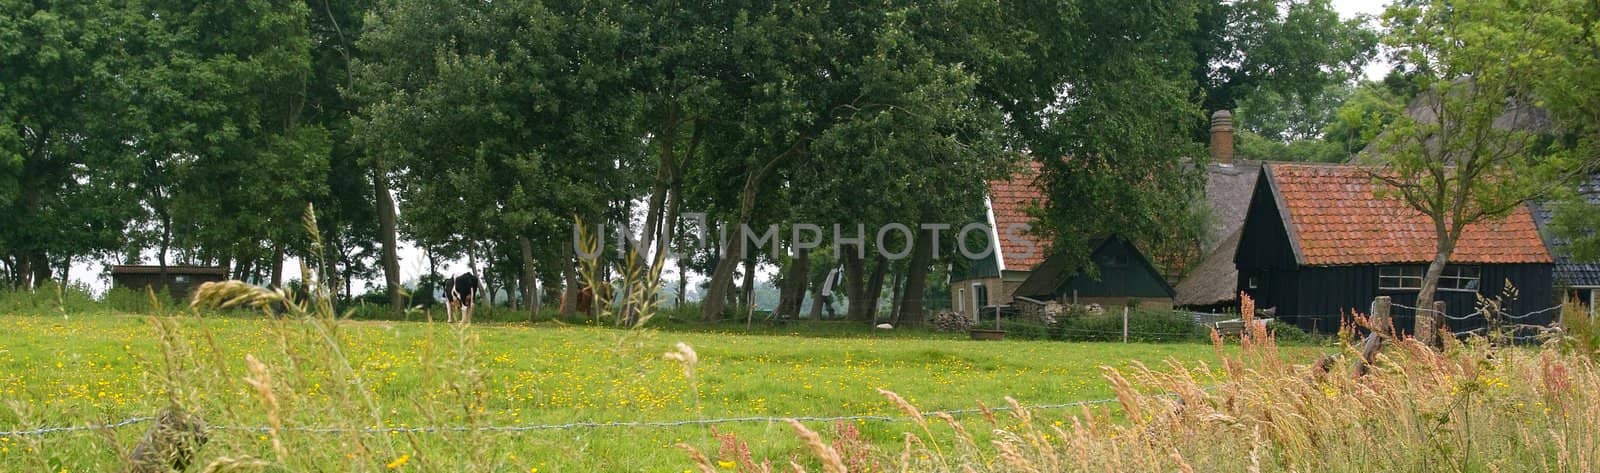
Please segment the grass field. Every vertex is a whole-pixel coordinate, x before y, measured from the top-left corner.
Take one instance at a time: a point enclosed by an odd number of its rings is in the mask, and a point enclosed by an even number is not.
[[[556,324],[480,324],[466,331],[420,322],[284,322],[255,317],[178,317],[174,327],[144,316],[108,314],[0,315],[0,431],[105,422],[155,414],[172,401],[191,407],[215,427],[200,459],[290,456],[280,464],[332,471],[384,470],[453,471],[464,464],[490,471],[684,471],[690,464],[679,442],[717,453],[719,443],[707,426],[582,428],[490,433],[347,434],[306,432],[295,428],[399,426],[520,426],[582,422],[667,421],[752,416],[900,415],[876,389],[893,390],[926,410],[1004,405],[1006,395],[1031,405],[1111,398],[1100,366],[1157,365],[1168,359],[1216,363],[1212,346],[1199,344],[1068,343],[1036,341],[976,342],[919,333],[881,334],[813,327],[766,328],[763,336],[706,331],[625,330]],[[0,439],[0,464],[58,471],[110,471],[148,426],[139,424],[110,432],[90,431]],[[806,457],[789,427],[779,423],[739,423],[714,427],[749,441],[758,458]],[[246,354],[259,358],[275,379],[283,449],[276,450],[263,432],[228,428],[267,425],[269,405],[245,380],[261,377],[246,367]],[[872,443],[895,446],[911,424],[858,421],[855,427]],[[679,341],[692,346],[700,359],[691,376],[681,363],[663,358]],[[1077,410],[1057,410],[1037,415],[1066,416]],[[830,337],[784,335],[801,331]]]

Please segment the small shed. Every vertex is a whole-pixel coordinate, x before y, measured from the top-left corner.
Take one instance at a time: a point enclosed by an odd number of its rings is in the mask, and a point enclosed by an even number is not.
[[[1133,305],[1155,308],[1172,308],[1175,291],[1136,246],[1124,238],[1113,236],[1091,242],[1091,261],[1099,274],[1092,276],[1079,271],[1070,270],[1063,254],[1051,256],[1035,267],[1015,291],[1014,296],[1043,301],[1054,300],[1064,303],[1097,304],[1109,307]]]
[[[128,289],[141,292],[151,289],[159,290],[164,286],[168,294],[175,299],[180,300],[188,299],[194,289],[206,282],[218,282],[226,280],[228,272],[226,267],[181,265],[168,265],[164,269],[158,265],[119,265],[111,267],[112,288],[117,289]],[[162,273],[166,275],[163,281]]]

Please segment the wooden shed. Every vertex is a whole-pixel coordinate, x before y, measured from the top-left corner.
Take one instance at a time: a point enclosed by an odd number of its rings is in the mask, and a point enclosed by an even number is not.
[[[227,268],[210,266],[170,265],[163,270],[159,265],[118,265],[111,268],[112,288],[117,289],[128,289],[144,293],[148,287],[160,291],[164,287],[169,295],[177,300],[186,300],[201,283],[223,281],[227,279]]]
[[[1371,170],[1351,165],[1283,164],[1264,165],[1258,179],[1235,254],[1239,288],[1254,299],[1260,308],[1275,308],[1279,317],[1306,330],[1336,332],[1341,316],[1354,311],[1368,313],[1374,297],[1385,294],[1402,307],[1415,304],[1423,275],[1434,253],[1436,239],[1429,219],[1392,196],[1379,196]],[[1504,301],[1503,311],[1519,315],[1542,310],[1554,305],[1553,261],[1527,206],[1518,207],[1505,219],[1466,226],[1442,278],[1435,298],[1447,303],[1447,313],[1458,316],[1475,311],[1479,297],[1497,298],[1513,285],[1517,296]],[[1396,328],[1410,330],[1416,312],[1398,307],[1394,312]],[[1458,332],[1484,325],[1481,318],[1449,321],[1451,329]],[[1547,313],[1520,322],[1539,325],[1550,321],[1552,314]]]
[[[1085,304],[1098,304],[1109,307],[1136,305],[1152,308],[1171,308],[1175,294],[1174,290],[1135,245],[1123,238],[1114,236],[1090,242],[1091,252],[1090,260],[1099,274],[1091,275],[1068,268],[1066,259],[1061,255],[1052,256],[1033,268],[1027,278],[1014,292],[1014,297],[1045,301],[1053,300],[1064,303]]]

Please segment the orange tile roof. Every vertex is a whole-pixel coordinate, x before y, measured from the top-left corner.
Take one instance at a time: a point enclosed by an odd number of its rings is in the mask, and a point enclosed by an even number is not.
[[[1035,232],[1042,229],[1027,213],[1028,208],[1035,205],[1044,206],[1046,194],[1039,180],[1042,166],[1038,161],[1028,160],[1029,169],[1017,173],[1005,180],[992,180],[988,182],[990,200],[995,221],[995,229],[1000,235],[1000,248],[1006,270],[1030,270],[1044,261],[1049,246],[1048,242],[1031,232],[1023,234],[1020,239],[1032,242],[1034,246],[1033,253],[1024,259],[1025,244],[1012,242],[1004,233],[1009,224],[1018,223],[1029,224]]]
[[[1286,211],[1289,234],[1301,264],[1317,266],[1389,263],[1423,263],[1431,261],[1435,250],[1436,236],[1430,219],[1393,196],[1379,196],[1373,191],[1382,184],[1374,181],[1369,168],[1345,165],[1269,164],[1266,171],[1282,210]],[[1552,258],[1537,230],[1527,206],[1519,206],[1505,219],[1476,223],[1466,227],[1451,258],[1452,262],[1488,264],[1532,263],[1553,263]]]

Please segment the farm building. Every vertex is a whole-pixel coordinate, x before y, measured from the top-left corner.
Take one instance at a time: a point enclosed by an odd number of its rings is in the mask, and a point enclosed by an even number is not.
[[[204,282],[214,282],[227,280],[227,269],[222,267],[202,266],[168,265],[165,270],[165,282],[162,278],[163,271],[161,266],[153,265],[118,265],[111,268],[112,287],[118,289],[126,289],[143,292],[148,288],[159,290],[164,286],[169,294],[175,299],[182,300],[188,298],[192,291]]]
[[[1600,301],[1600,262],[1581,262],[1574,259],[1570,253],[1567,242],[1556,236],[1550,226],[1554,218],[1554,209],[1548,203],[1537,203],[1532,206],[1535,219],[1555,262],[1554,269],[1555,286],[1561,291],[1563,302],[1574,301],[1589,307],[1591,314],[1597,313],[1596,306]],[[1600,175],[1594,175],[1581,188],[1581,192],[1591,204],[1600,205]]]
[[[1037,235],[1030,234],[1000,236],[1009,225],[1019,223],[1034,224],[1027,208],[1044,204],[1045,193],[1038,181],[1041,165],[1030,161],[1029,168],[1006,179],[988,182],[989,192],[985,202],[985,214],[990,228],[989,243],[995,249],[987,258],[974,262],[965,272],[951,275],[951,307],[964,315],[975,316],[986,308],[1008,307],[1018,302],[1018,296],[1055,297],[1064,302],[1072,302],[1072,290],[1078,290],[1079,302],[1107,305],[1122,305],[1134,302],[1146,307],[1172,307],[1172,290],[1134,245],[1121,238],[1111,237],[1094,242],[1093,260],[1097,266],[1098,279],[1076,274],[1064,274],[1064,259],[1047,255],[1050,245]],[[1019,289],[1027,286],[1027,294],[1019,294]]]
[[[1201,311],[1213,311],[1238,310],[1238,271],[1234,264],[1234,258],[1247,211],[1261,167],[1260,161],[1235,161],[1232,147],[1233,135],[1231,114],[1226,110],[1219,110],[1213,114],[1211,129],[1211,161],[1206,170],[1206,198],[1212,220],[1203,243],[1201,261],[1191,268],[1176,286],[1175,304],[1190,310]]]
[[[1013,298],[1035,301],[1054,301],[1079,304],[1097,304],[1110,307],[1133,304],[1145,307],[1170,308],[1175,294],[1174,290],[1135,245],[1121,237],[1108,237],[1091,243],[1091,258],[1099,274],[1094,277],[1069,269],[1064,255],[1053,255],[1033,267],[1026,278],[1013,292]]]
[[[1397,305],[1414,305],[1423,274],[1435,250],[1436,239],[1428,219],[1399,200],[1375,195],[1375,183],[1368,169],[1352,165],[1284,164],[1264,164],[1258,178],[1239,239],[1235,262],[1239,273],[1237,284],[1263,308],[1276,308],[1277,316],[1306,330],[1336,331],[1342,315],[1355,311],[1367,313],[1374,297],[1387,294]],[[1466,226],[1435,298],[1446,302],[1449,315],[1472,313],[1480,297],[1502,297],[1514,285],[1516,297],[1504,297],[1504,312],[1521,315],[1554,305],[1553,260],[1527,206],[1521,206],[1505,219]],[[1414,310],[1395,309],[1395,326],[1406,330],[1413,326]],[[1451,330],[1460,331],[1483,325],[1482,319],[1449,320]],[[1553,314],[1545,313],[1522,323],[1547,323]]]

